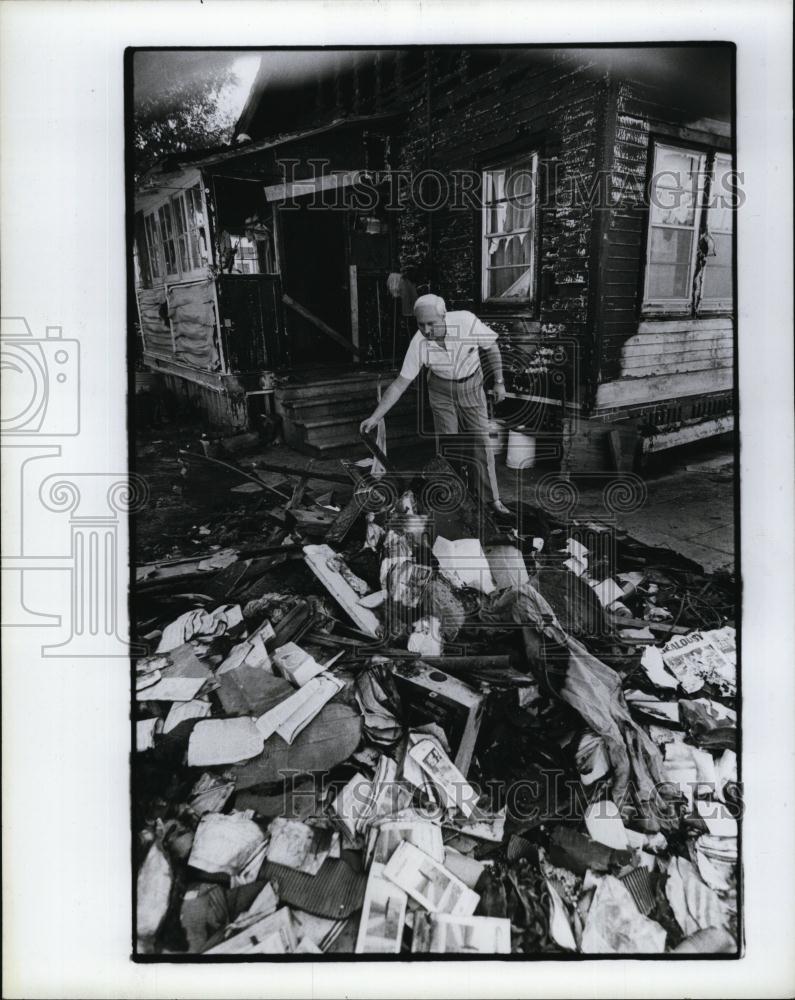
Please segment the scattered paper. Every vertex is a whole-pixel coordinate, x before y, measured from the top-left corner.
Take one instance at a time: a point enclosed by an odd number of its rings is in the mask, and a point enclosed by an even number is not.
[[[479,895],[470,889],[441,864],[408,842],[404,842],[399,845],[384,869],[384,876],[402,889],[412,898],[430,912],[469,915],[473,913],[480,899]]]
[[[373,864],[370,870],[363,904],[355,950],[357,954],[376,953],[398,954],[400,951],[405,923],[407,904],[407,894],[396,885],[385,878],[383,866]]]
[[[485,594],[490,594],[496,589],[489,564],[479,539],[460,539],[453,541],[437,536],[432,551],[438,562],[441,575],[445,577],[456,587],[471,587]]]
[[[462,811],[467,818],[472,815],[477,802],[478,794],[466,780],[437,742],[431,739],[420,739],[409,749],[409,755],[426,773],[431,779],[434,785],[444,794],[448,808]],[[416,736],[412,734],[411,740],[416,740]]]
[[[195,767],[234,763],[252,758],[261,753],[264,741],[263,737],[254,720],[248,717],[209,719],[198,722],[191,733],[188,748],[188,766]]]
[[[317,662],[313,657],[292,641],[275,650],[273,656],[273,662],[278,671],[296,687],[301,687],[314,677],[324,671],[325,667]]]
[[[267,851],[268,862],[280,864],[309,875],[316,875],[323,863],[329,855],[332,842],[332,831],[326,828],[314,827],[300,821],[276,817],[269,826],[270,841]]]
[[[200,816],[210,812],[220,812],[235,790],[235,782],[210,773],[206,772],[200,776],[192,790],[189,804],[193,812]]]
[[[626,850],[630,847],[627,835],[618,807],[611,799],[604,799],[590,804],[585,811],[584,819],[589,836],[596,841],[617,850]]]
[[[736,838],[738,834],[738,827],[737,820],[731,815],[727,806],[723,803],[701,799],[695,799],[696,813],[705,824],[710,835],[717,837]]]
[[[325,672],[308,681],[291,696],[263,715],[256,721],[256,725],[265,740],[277,732],[289,745],[295,738],[319,713],[323,707],[345,685],[329,673]]]
[[[174,702],[163,724],[163,732],[165,736],[183,722],[194,719],[208,718],[212,709],[209,701],[199,700],[192,700],[185,702]]]
[[[712,633],[693,632],[686,635],[673,637],[663,648],[663,660],[667,668],[676,676],[684,691],[689,694],[699,691],[706,682],[715,685],[725,694],[732,695],[736,693],[736,669],[730,653],[726,654],[720,649],[721,645],[727,647],[726,637],[722,635],[715,640]]]
[[[233,812],[228,814],[208,813],[202,817],[196,830],[188,865],[209,873],[235,874],[250,858],[255,849],[265,840],[265,835],[259,826],[251,818],[248,812],[240,813]]]
[[[445,855],[441,827],[433,823],[413,818],[383,821],[371,828],[368,855],[373,863],[384,865],[388,863],[396,849],[404,842],[411,843],[440,863],[444,863]]]
[[[665,669],[662,651],[656,646],[646,646],[641,657],[641,666],[649,679],[653,684],[659,687],[674,689],[678,686],[678,679]]]
[[[162,728],[162,719],[156,717],[137,721],[136,726],[136,751],[141,752],[154,748],[154,737]]]
[[[641,914],[630,892],[618,878],[608,875],[599,880],[585,921],[580,950],[586,954],[609,954],[658,953],[664,951],[666,939],[666,930],[657,923]]]
[[[415,920],[412,945],[412,953],[481,954],[485,955],[500,954],[509,954],[511,950],[511,929],[510,920],[496,917],[417,913]]]
[[[368,811],[373,789],[373,783],[362,774],[356,773],[339,793],[332,804],[332,809],[336,817],[351,840],[355,839],[359,821]]]
[[[621,601],[625,595],[621,587],[612,578],[608,578],[593,587],[594,592],[602,605],[606,608],[610,608],[614,604]]]
[[[169,861],[159,844],[153,842],[139,871],[137,879],[137,907],[136,911],[137,931],[140,938],[144,939],[154,937],[167,913],[173,879]]]
[[[207,950],[204,954],[212,955],[233,954],[293,954],[298,946],[289,908],[282,908],[250,925],[243,931],[229,938],[223,942]]]

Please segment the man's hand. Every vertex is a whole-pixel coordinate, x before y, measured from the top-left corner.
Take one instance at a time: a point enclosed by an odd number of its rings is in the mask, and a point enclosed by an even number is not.
[[[370,434],[377,426],[378,420],[371,416],[362,421],[359,428],[361,434]]]
[[[494,383],[493,390],[495,404],[498,404],[504,401],[506,397],[506,392],[504,382]]]

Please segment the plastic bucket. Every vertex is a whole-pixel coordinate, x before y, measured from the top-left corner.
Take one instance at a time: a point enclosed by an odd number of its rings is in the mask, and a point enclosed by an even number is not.
[[[534,437],[517,430],[511,430],[508,435],[508,447],[506,461],[506,467],[513,469],[531,468],[535,466],[536,442]]]

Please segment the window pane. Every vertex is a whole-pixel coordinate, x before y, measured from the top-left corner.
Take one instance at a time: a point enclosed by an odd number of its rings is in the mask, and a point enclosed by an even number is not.
[[[702,290],[702,299],[709,299],[732,300],[732,236],[728,234],[713,234],[712,238],[714,242],[715,256],[708,255],[706,259]]]
[[[483,231],[485,240],[483,294],[487,298],[513,298],[526,300],[532,297],[532,288],[535,235],[534,237],[536,168],[537,158],[535,154],[517,159],[513,164],[484,171],[484,194]]]
[[[712,232],[731,233],[733,220],[732,201],[731,189],[728,185],[728,175],[731,169],[731,159],[716,156],[710,198],[707,222],[708,229]]]
[[[690,284],[691,276],[691,256],[693,233],[689,230],[662,229],[652,228],[648,269],[647,298],[652,300],[689,298],[691,292]]]
[[[487,263],[489,267],[513,266],[522,265],[527,266],[532,261],[532,240],[529,232],[525,234],[493,238],[489,240]]]
[[[689,265],[691,254],[693,234],[690,230],[682,229],[668,229],[652,228],[650,263],[673,263]]]
[[[507,212],[507,202],[500,202],[492,207],[488,212],[488,231],[492,233],[497,232],[503,232],[507,229],[505,224]]]
[[[179,235],[185,234],[186,228],[186,224],[182,196],[177,196],[172,199],[173,214],[176,232]]]
[[[510,267],[488,271],[488,297],[497,298],[520,298],[525,299],[530,296],[530,287],[532,272],[531,268]]]
[[[535,176],[533,160],[509,169],[506,181],[505,190],[506,198],[521,206],[525,207],[533,203],[535,192]]]
[[[489,210],[489,232],[493,233],[508,232],[530,228],[532,224],[533,212],[532,208],[529,204],[524,206],[508,201],[502,201]]]
[[[192,264],[189,254],[189,250],[187,236],[181,236],[178,242],[180,258],[180,265],[183,271],[188,271],[192,269]]]
[[[145,217],[145,228],[149,253],[150,265],[152,276],[157,277],[161,276],[159,240],[154,216],[150,215]]]
[[[671,299],[680,299],[687,298],[689,294],[688,268],[676,265],[661,264],[649,266],[649,272],[647,297],[652,300]]]
[[[486,182],[485,189],[485,199],[488,204],[504,197],[505,170],[493,170],[485,172],[485,177]]]
[[[166,204],[159,209],[159,215],[162,235],[164,242],[172,237],[173,233],[172,227],[170,206]]]
[[[698,171],[700,160],[699,156],[658,146],[655,154],[653,184],[651,191],[651,222],[659,224],[693,226],[695,219],[695,211],[699,184]]]

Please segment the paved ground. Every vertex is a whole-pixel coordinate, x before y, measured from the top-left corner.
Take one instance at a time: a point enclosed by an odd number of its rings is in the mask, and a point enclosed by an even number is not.
[[[656,547],[669,548],[701,565],[705,572],[734,569],[734,464],[732,451],[723,443],[718,446],[701,445],[697,450],[660,460],[657,469],[643,476],[644,489],[636,480],[628,485],[637,487],[637,508],[615,514],[618,526],[641,543]],[[575,518],[599,520],[610,514],[604,502],[604,489],[611,481],[611,473],[595,478],[592,485],[587,481],[578,483],[579,497],[577,506],[570,515]],[[546,474],[542,469],[524,470],[520,478],[502,465],[497,466],[504,499],[509,502],[520,493],[531,503]],[[622,476],[614,474],[613,482],[620,483]]]

